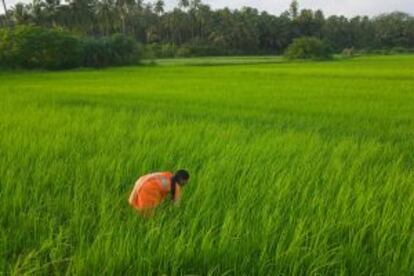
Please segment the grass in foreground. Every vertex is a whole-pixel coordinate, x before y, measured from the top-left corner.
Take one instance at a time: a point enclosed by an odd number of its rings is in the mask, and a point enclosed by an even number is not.
[[[260,274],[265,275],[288,274],[363,274],[406,275],[414,273],[413,201],[414,197],[414,56],[363,58],[330,63],[268,64],[221,66],[168,66],[51,73],[2,73],[0,80],[0,272],[18,274],[24,273],[47,274],[198,274],[221,275]],[[173,169],[187,167],[193,174],[179,209],[163,206],[155,219],[147,221],[136,216],[128,206],[126,199],[135,179],[145,172]]]

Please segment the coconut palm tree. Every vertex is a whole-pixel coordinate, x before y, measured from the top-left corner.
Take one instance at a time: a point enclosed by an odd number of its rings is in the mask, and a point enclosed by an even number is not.
[[[60,5],[60,0],[45,0],[43,6],[44,12],[43,10],[43,15],[47,21],[47,24],[52,25],[50,26],[56,27],[57,25],[57,18]]]
[[[111,30],[112,30],[114,23],[116,20],[116,15],[115,4],[113,0],[102,0],[97,3],[95,7],[95,14],[98,19],[99,17],[99,23],[101,31],[104,35],[109,35]]]
[[[154,10],[157,14],[157,15],[161,16],[159,15],[163,14],[164,10],[164,6],[165,4],[163,0],[157,0],[155,3]]]
[[[10,20],[9,22],[8,12],[5,0],[2,0],[3,7],[5,14],[5,20],[7,21],[6,25],[9,24],[11,24]]]
[[[17,3],[11,10],[11,12],[10,12],[14,22],[17,24],[26,24],[30,23],[31,17],[30,10],[30,6],[28,6],[22,3]]]
[[[178,5],[180,8],[185,8],[189,7],[190,3],[190,1],[188,0],[179,0]]]

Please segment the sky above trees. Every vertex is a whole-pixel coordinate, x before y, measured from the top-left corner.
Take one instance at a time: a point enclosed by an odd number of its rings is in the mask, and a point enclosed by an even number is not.
[[[397,10],[409,13],[414,14],[414,7],[413,0],[340,0],[301,0],[299,1],[301,8],[322,9],[327,15],[336,14],[342,14],[347,16],[362,15],[377,15],[381,13],[395,11]],[[204,0],[203,2],[210,5],[214,8],[221,8],[227,6],[231,8],[239,8],[243,6],[248,6],[257,8],[260,10],[265,10],[273,14],[278,14],[287,9],[291,0]],[[164,0],[168,9],[176,5],[178,0]],[[9,6],[13,5],[19,1],[27,3],[32,0],[6,0]],[[0,9],[0,13],[4,13],[2,9]]]

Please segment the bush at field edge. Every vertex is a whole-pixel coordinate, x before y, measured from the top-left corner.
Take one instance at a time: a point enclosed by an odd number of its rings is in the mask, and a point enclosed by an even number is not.
[[[97,38],[77,36],[69,32],[58,29],[49,29],[38,27],[21,25],[23,26],[17,26],[12,29],[0,29],[0,64],[6,68],[45,69],[52,70],[76,68],[77,67],[99,67],[135,64],[139,63],[139,53],[138,46],[135,40],[119,33],[109,37]]]
[[[333,53],[329,44],[315,37],[302,37],[294,40],[285,51],[285,57],[291,60],[296,60],[300,59],[304,60],[308,59],[313,60],[327,60],[332,59]]]

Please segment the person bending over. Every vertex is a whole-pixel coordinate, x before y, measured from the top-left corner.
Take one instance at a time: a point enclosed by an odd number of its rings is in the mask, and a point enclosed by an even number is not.
[[[186,170],[179,170],[173,174],[170,172],[163,172],[153,173],[142,176],[137,180],[129,197],[129,204],[136,210],[145,215],[151,215],[156,207],[159,205],[170,195],[173,202],[177,203],[180,199],[181,195],[181,190],[188,182],[190,175]]]

